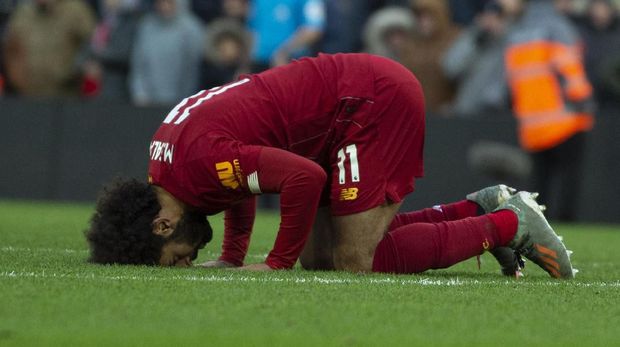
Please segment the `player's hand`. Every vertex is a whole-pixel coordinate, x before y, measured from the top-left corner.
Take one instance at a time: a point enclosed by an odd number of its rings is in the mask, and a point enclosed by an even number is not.
[[[274,270],[264,263],[259,263],[257,264],[251,264],[247,265],[237,268],[237,270],[257,271],[274,271]]]
[[[231,263],[221,260],[212,260],[204,263],[198,265],[198,266],[208,268],[230,268],[237,267],[237,266]]]

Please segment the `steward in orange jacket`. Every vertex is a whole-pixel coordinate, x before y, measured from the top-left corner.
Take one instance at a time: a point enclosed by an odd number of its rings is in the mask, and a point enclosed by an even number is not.
[[[529,152],[543,151],[555,147],[578,133],[590,130],[593,125],[592,88],[586,77],[577,33],[566,18],[556,12],[551,1],[532,0],[526,4],[524,13],[516,20],[509,35],[505,58],[508,82],[512,94],[513,110],[519,122],[519,137],[522,147]]]

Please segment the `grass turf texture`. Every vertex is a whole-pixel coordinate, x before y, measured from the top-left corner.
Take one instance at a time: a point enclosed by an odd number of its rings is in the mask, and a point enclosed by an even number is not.
[[[554,281],[532,263],[526,267],[526,278],[517,281],[499,276],[497,266],[490,255],[484,254],[480,272],[473,259],[448,269],[414,276],[360,275],[331,272],[309,272],[299,269],[269,273],[252,273],[221,270],[159,268],[127,266],[99,266],[86,263],[87,251],[82,233],[91,212],[91,206],[0,201],[0,346],[92,345],[97,346],[118,346],[227,345],[242,346],[265,345],[298,346],[339,345],[352,346],[380,345],[481,346],[515,345],[578,346],[620,346],[620,274],[617,248],[620,244],[620,228],[612,226],[559,225],[557,229],[574,252],[574,265],[582,271],[574,281]],[[270,249],[278,223],[277,214],[263,213],[258,215],[248,261],[259,262]],[[198,258],[202,261],[217,257],[222,234],[221,216],[211,217],[215,237]]]

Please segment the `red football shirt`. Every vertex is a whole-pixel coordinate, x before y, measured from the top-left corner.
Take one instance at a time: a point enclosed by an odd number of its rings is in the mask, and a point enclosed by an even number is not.
[[[289,268],[294,265],[310,232],[322,189],[315,186],[324,183],[325,175],[316,164],[329,169],[328,156],[341,100],[352,95],[362,99],[372,97],[375,77],[367,54],[340,54],[336,55],[321,55],[317,58],[305,59],[256,75],[248,75],[233,83],[203,91],[185,99],[171,111],[155,134],[150,146],[149,180],[153,184],[161,186],[180,200],[209,214],[227,211],[225,237],[222,259],[239,265],[243,262],[254,217],[255,204],[252,195],[268,192],[281,193],[281,211],[282,221],[275,245],[266,262],[273,268]],[[260,182],[257,174],[260,170]]]
[[[337,54],[305,59],[256,75],[245,76],[233,83],[203,91],[185,99],[168,114],[151,141],[149,175],[151,183],[161,186],[180,200],[209,214],[225,211],[225,235],[221,259],[241,266],[246,253],[255,213],[255,193],[280,193],[281,222],[275,244],[265,263],[274,268],[291,268],[299,257],[312,226],[324,186],[330,185],[329,196],[333,215],[353,214],[377,206],[387,200],[398,202],[413,189],[413,179],[423,175],[424,119],[424,105],[421,87],[413,75],[401,65],[387,59],[363,54]],[[330,173],[331,181],[326,184],[326,172]]]

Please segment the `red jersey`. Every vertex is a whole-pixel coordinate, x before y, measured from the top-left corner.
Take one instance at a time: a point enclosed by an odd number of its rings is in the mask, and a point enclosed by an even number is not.
[[[199,92],[183,100],[166,117],[154,136],[150,146],[149,182],[163,188],[185,203],[209,214],[230,210],[253,195],[265,192],[282,192],[283,182],[268,182],[273,176],[279,177],[279,170],[260,175],[261,152],[266,148],[282,150],[295,155],[279,155],[288,159],[284,162],[272,161],[270,165],[279,165],[282,171],[296,167],[300,170],[317,171],[296,156],[315,162],[328,172],[337,165],[339,183],[359,181],[356,145],[347,145],[345,133],[353,127],[372,129],[376,125],[372,121],[377,86],[371,56],[366,54],[337,54],[305,59],[255,75],[244,76],[234,83]],[[302,206],[294,213],[285,213],[283,205],[281,229],[273,253],[278,249],[278,243],[287,245],[268,264],[273,267],[291,267],[299,255],[312,224],[317,206]],[[360,198],[358,210],[385,200],[385,193],[371,195],[371,201]],[[357,197],[358,188],[343,188],[332,194],[345,200]],[[412,168],[407,177],[422,176],[421,148]],[[386,195],[396,201],[414,188],[397,189],[397,193]],[[294,191],[297,200],[304,200],[317,192]],[[282,235],[283,228],[291,228],[288,234],[299,233],[292,242]],[[368,159],[365,173],[370,178],[372,171],[379,171]],[[374,132],[357,132],[367,137],[369,143],[377,141]],[[368,179],[368,184],[376,190],[385,188]],[[346,178],[343,170],[345,157],[350,165]],[[401,79],[410,84],[413,77],[409,72]],[[248,217],[248,208],[242,208],[244,217]],[[334,150],[335,145],[343,146],[337,154]],[[249,234],[248,226],[243,226],[244,232]],[[310,205],[319,203],[309,198]],[[291,216],[296,213],[304,216]],[[399,79],[400,74],[392,79]]]
[[[150,148],[149,176],[152,183],[163,187],[179,199],[212,215],[227,209],[233,202],[250,196],[252,192],[246,177],[256,171],[256,157],[258,149],[251,147],[240,148],[240,144],[282,148],[326,166],[326,145],[335,122],[336,110],[341,98],[352,95],[359,97],[369,97],[371,92],[372,76],[367,54],[354,55],[323,55],[315,59],[304,59],[280,68],[273,69],[257,75],[244,76],[238,82],[203,91],[185,99],[170,112],[154,136]],[[358,76],[355,80],[349,76]]]

